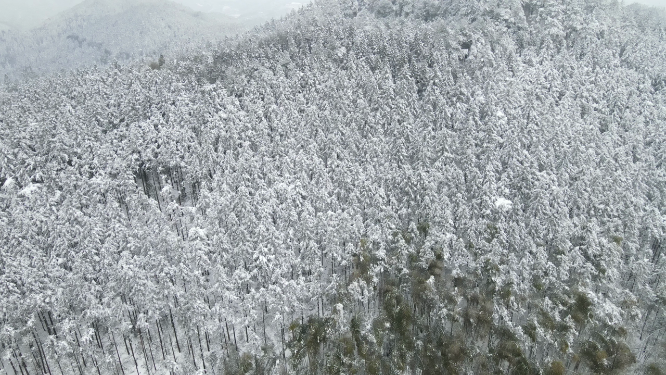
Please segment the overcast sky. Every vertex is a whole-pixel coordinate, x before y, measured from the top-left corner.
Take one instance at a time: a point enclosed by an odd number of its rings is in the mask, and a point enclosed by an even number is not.
[[[9,26],[17,28],[30,28],[38,26],[46,19],[83,1],[84,0],[0,0],[0,30]],[[196,10],[207,12],[215,11],[229,15],[239,15],[259,9],[270,4],[272,8],[278,8],[283,10],[285,14],[292,8],[296,8],[310,0],[173,0]],[[666,7],[666,0],[624,0],[627,4],[637,2],[649,5]]]

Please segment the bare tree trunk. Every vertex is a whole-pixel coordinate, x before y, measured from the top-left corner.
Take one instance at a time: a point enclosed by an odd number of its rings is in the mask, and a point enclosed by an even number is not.
[[[75,337],[77,344],[78,349],[79,347],[79,352],[81,353],[81,357],[84,368],[88,367],[87,366],[84,356],[82,347],[81,347],[78,336],[78,332],[77,334],[78,329],[77,327],[77,331],[74,332],[75,333]]]
[[[99,325],[94,323],[92,324],[95,335],[96,340],[99,347],[101,349],[103,354],[104,354],[104,347],[102,342],[101,335],[99,332]]]
[[[163,355],[163,360],[166,360],[166,356],[163,344],[161,329],[159,321],[156,321],[157,328],[159,341],[160,343],[161,351]]]
[[[98,375],[102,375],[99,367],[97,362],[94,357],[91,357],[91,359],[93,363],[93,364],[96,368],[98,373]]]
[[[13,362],[10,357],[9,360],[9,362],[13,370],[14,375],[17,375],[18,373],[15,366],[14,366]],[[22,374],[23,374],[22,370],[21,373]],[[20,366],[19,367],[20,369]]]
[[[153,353],[152,349],[153,343],[152,338],[149,327],[147,329],[149,342],[148,349],[149,347],[150,356],[153,363],[153,368],[154,366],[155,371],[157,371]]]
[[[35,332],[33,329],[32,334],[34,338],[39,352],[42,360],[42,362],[46,369],[49,374],[50,375],[52,375],[49,364],[48,363],[45,352],[44,352],[42,344]]]
[[[176,361],[175,352],[175,350],[173,346],[173,339],[172,341],[170,335],[168,335],[169,340],[172,351],[171,350],[174,361]]]
[[[137,372],[137,375],[141,374],[140,373],[137,360],[133,349],[133,345],[130,337],[129,342],[129,346],[131,350],[131,354],[134,361]]]
[[[235,330],[235,326],[232,324],[233,335],[234,339],[234,344],[237,352],[238,349],[236,337]]]
[[[144,361],[148,375],[150,375],[150,369],[149,371],[150,365],[148,358],[147,351],[146,351],[144,342],[143,337],[143,333],[141,332],[140,331],[139,335],[141,346],[142,352],[144,357]]]
[[[60,371],[61,375],[64,375],[64,372],[60,363],[59,356],[58,352],[57,351],[54,346],[53,351],[54,349],[54,351],[56,362]]]
[[[118,349],[113,332],[111,332],[112,340],[117,354],[117,358],[123,375],[125,375],[124,369],[122,364]]]
[[[76,365],[77,365],[77,369],[78,369],[80,374],[83,375],[84,375],[84,372],[82,366],[81,368],[81,363],[78,358],[78,357],[75,352],[74,355],[74,357]]]
[[[43,329],[47,334],[51,334],[47,331],[47,327],[43,319],[41,311],[38,311],[37,314],[38,318]]]
[[[51,312],[50,310],[48,311],[49,325],[47,326],[50,326],[52,333],[52,334],[57,336],[57,332],[55,328],[55,325],[53,321],[53,317]]]
[[[18,353],[17,355],[17,350],[13,348],[12,350],[15,358],[18,364],[22,374],[30,375],[26,363],[21,352],[20,348],[16,348],[18,349]]]
[[[231,341],[231,339],[228,326],[226,318],[225,319],[225,325],[227,334],[227,338],[226,337],[225,340],[226,343],[226,339],[228,338],[230,343]],[[224,335],[224,332],[223,333]]]
[[[193,362],[196,371],[197,369],[198,371],[198,365],[197,367],[195,355],[191,339],[189,335],[187,335],[187,342],[188,346]]]
[[[171,309],[172,308],[169,308],[170,316],[171,321],[174,333],[176,343],[178,350],[179,354],[181,351],[177,335],[177,333],[173,316]]]
[[[199,326],[197,324],[196,328],[197,330],[198,340],[200,348],[201,358],[202,362],[202,366],[204,370],[204,372],[206,372],[206,368],[203,349],[201,339]]]
[[[32,349],[31,348],[30,353],[34,361],[35,367],[36,372],[41,375],[43,375],[45,374],[45,370],[42,363],[41,362],[37,357],[35,354],[34,349]]]

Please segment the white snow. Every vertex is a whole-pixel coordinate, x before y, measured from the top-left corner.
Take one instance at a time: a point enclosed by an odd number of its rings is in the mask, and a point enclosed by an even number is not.
[[[505,198],[501,197],[498,197],[495,202],[494,204],[496,208],[503,210],[510,210],[512,207],[513,203],[509,200]]]
[[[39,188],[39,185],[30,183],[32,184],[30,184],[19,192],[19,195],[30,196],[32,193],[33,192]]]
[[[15,182],[13,178],[9,177],[4,183],[2,187],[6,190],[10,190],[15,186]]]

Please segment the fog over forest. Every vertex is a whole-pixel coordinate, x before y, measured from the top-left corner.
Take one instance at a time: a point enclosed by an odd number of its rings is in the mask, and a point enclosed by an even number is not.
[[[0,30],[4,28],[11,28],[25,30],[40,26],[46,20],[82,2],[84,0],[0,0]],[[184,5],[193,10],[207,13],[214,12],[234,17],[253,15],[278,18],[299,7],[309,2],[308,0],[293,1],[289,0],[175,0],[175,2]]]
[[[10,27],[24,30],[38,26],[47,19],[83,1],[84,0],[0,0],[0,9],[4,9],[0,14],[0,30]],[[184,5],[196,11],[207,12],[216,12],[231,16],[238,16],[250,14],[262,13],[266,15],[279,17],[309,2],[309,0],[290,1],[274,0],[175,0],[176,2]],[[639,3],[650,6],[666,7],[666,0],[625,0],[625,4]]]

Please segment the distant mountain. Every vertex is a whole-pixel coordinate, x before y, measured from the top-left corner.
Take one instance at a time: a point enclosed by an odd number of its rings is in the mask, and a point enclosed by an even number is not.
[[[115,60],[122,61],[139,58],[157,59],[158,55],[172,52],[184,46],[213,41],[239,30],[239,23],[231,17],[220,14],[204,14],[167,0],[87,0],[47,21],[41,27],[25,32],[8,30],[0,34],[0,73],[11,78],[43,74],[98,64],[107,64]]]
[[[255,0],[251,1],[241,0],[227,0],[223,1],[215,0],[180,0],[194,9],[207,12],[218,12],[236,18],[245,24],[257,25],[267,21],[273,18],[280,18],[287,14],[291,11],[297,9],[306,4],[310,3],[310,0],[300,0],[296,1],[288,0]]]

